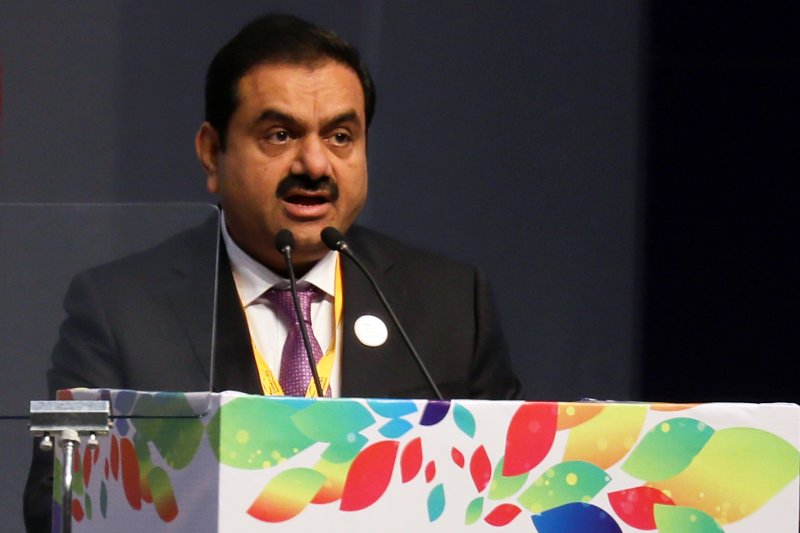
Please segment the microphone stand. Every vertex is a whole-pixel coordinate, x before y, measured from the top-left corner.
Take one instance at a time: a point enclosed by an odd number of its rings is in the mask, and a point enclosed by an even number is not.
[[[342,252],[345,255],[358,267],[369,281],[378,297],[400,334],[402,339],[408,348],[421,372],[424,376],[435,395],[438,400],[444,400],[443,396],[412,343],[377,283],[367,269],[351,250],[345,240],[343,235],[336,228],[328,227],[322,231],[321,236],[322,240],[330,249]]]
[[[294,238],[291,232],[286,229],[282,229],[276,236],[276,247],[285,259],[289,276],[290,286],[296,316],[300,326],[300,330],[316,390],[319,398],[323,398],[323,392],[321,383],[317,369],[312,347],[306,324],[301,311],[301,307],[297,290],[295,274],[293,268],[291,256],[294,245]]]

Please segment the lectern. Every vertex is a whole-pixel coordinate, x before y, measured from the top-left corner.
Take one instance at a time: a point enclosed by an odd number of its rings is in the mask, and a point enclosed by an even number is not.
[[[62,392],[61,400],[109,400],[114,426],[98,447],[74,455],[73,531],[224,532],[408,532],[413,531],[626,532],[655,531],[667,533],[744,532],[796,533],[798,529],[800,408],[792,404],[667,404],[588,402],[581,403],[274,398],[230,393],[160,393],[86,389]],[[65,458],[56,459],[56,473]]]

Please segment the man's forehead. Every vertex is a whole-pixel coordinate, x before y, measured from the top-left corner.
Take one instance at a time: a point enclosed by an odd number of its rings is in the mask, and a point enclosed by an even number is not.
[[[311,92],[322,95],[325,100],[334,103],[350,100],[362,117],[365,112],[365,97],[363,87],[357,74],[350,66],[332,59],[324,58],[310,62],[296,63],[271,61],[258,64],[247,71],[237,82],[236,101],[237,108],[244,98],[285,100],[287,104],[298,103],[304,94]]]

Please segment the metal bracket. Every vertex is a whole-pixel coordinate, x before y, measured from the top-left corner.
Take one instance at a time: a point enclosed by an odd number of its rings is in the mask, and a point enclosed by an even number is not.
[[[30,431],[35,436],[43,436],[39,447],[44,451],[51,451],[53,447],[52,435],[55,435],[59,441],[59,446],[64,449],[62,500],[62,532],[70,533],[72,523],[72,488],[73,454],[80,448],[81,436],[88,436],[87,447],[94,448],[98,447],[97,435],[107,435],[111,427],[110,401],[87,401],[83,400],[73,401],[30,401]]]

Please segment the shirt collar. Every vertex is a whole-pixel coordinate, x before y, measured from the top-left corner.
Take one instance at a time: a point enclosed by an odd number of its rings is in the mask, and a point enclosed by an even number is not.
[[[246,307],[255,302],[268,290],[274,286],[281,288],[288,287],[289,281],[274,272],[253,258],[237,245],[228,232],[223,211],[221,228],[223,240],[230,261],[234,279],[242,304]],[[314,285],[329,297],[334,298],[337,252],[330,251],[307,272],[303,277],[298,280],[298,285],[309,284]]]

